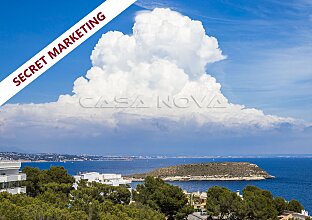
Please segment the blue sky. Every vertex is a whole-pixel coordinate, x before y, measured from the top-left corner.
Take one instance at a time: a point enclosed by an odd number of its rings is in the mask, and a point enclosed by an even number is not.
[[[65,1],[46,2],[43,4],[38,0],[32,0],[28,2],[20,1],[6,1],[1,3],[2,12],[1,14],[2,18],[0,22],[1,28],[0,42],[1,52],[0,54],[1,62],[0,70],[1,74],[1,79],[3,79],[68,29],[103,2],[98,0],[90,1]],[[134,6],[126,12],[121,15],[118,18],[111,22],[99,32],[94,35],[83,44],[32,84],[8,102],[11,103],[40,103],[52,101],[56,101],[59,95],[64,94],[71,93],[73,81],[78,77],[84,74],[91,66],[90,58],[91,52],[101,35],[109,30],[121,30],[127,32],[132,29],[134,16],[139,7]]]
[[[267,113],[294,117],[311,121],[312,97],[312,59],[312,4],[309,0],[289,1],[275,1],[271,0],[259,1],[212,1],[200,0],[166,1],[138,1],[138,5],[150,8],[157,6],[171,8],[191,17],[202,21],[208,34],[217,38],[224,53],[228,56],[227,60],[213,65],[209,71],[222,85],[222,92],[233,102],[262,109]],[[8,75],[30,58],[37,52],[60,35],[86,14],[99,5],[102,1],[58,1],[42,4],[36,0],[28,1],[6,1],[2,3],[2,11],[0,43],[1,49],[0,57],[2,65],[0,67],[1,79]],[[10,103],[37,103],[55,101],[60,94],[71,93],[73,80],[82,75],[91,67],[89,56],[94,46],[101,35],[109,30],[118,30],[130,34],[134,16],[142,7],[134,5],[124,13],[99,32],[23,91],[11,100]]]
[[[63,94],[72,94],[73,82],[79,77],[84,75],[92,66],[90,59],[91,52],[103,33],[112,30],[118,30],[126,34],[131,34],[135,16],[139,11],[160,7],[169,8],[188,16],[192,19],[201,21],[208,35],[216,37],[223,52],[227,59],[208,65],[208,73],[214,77],[222,86],[221,90],[225,97],[232,103],[263,110],[265,114],[271,114],[283,117],[291,117],[308,122],[312,121],[312,6],[312,2],[308,0],[290,0],[286,1],[270,0],[257,1],[237,0],[220,0],[216,1],[204,0],[165,0],[140,1],[132,6],[43,75],[33,83],[9,101],[8,103],[44,103],[57,101],[58,97]],[[88,1],[76,0],[61,1],[57,0],[43,3],[39,0],[17,1],[5,1],[1,3],[0,56],[0,79],[3,79],[96,7],[103,1],[97,0]],[[241,138],[236,147],[239,152],[246,151],[244,146],[252,145],[263,147],[258,153],[275,152],[271,150],[271,145],[278,144],[286,147],[279,151],[283,153],[292,152],[291,147],[295,145],[305,145],[297,153],[312,152],[309,148],[311,141],[304,133],[280,139],[269,135],[273,143],[260,143],[263,136]],[[218,139],[209,141],[211,146],[227,146],[233,141],[233,137],[227,139],[222,136]],[[161,149],[169,145],[182,145],[178,141],[166,142],[163,137],[159,137],[159,145],[152,145]],[[111,138],[108,142],[111,146],[120,146],[125,143]],[[18,141],[8,141],[5,147],[11,147],[21,145]],[[131,144],[138,152],[142,150],[134,140]],[[224,154],[227,152],[227,148],[215,150],[216,153]],[[135,139],[137,135],[138,134],[123,134],[131,139]],[[204,139],[196,144],[201,146],[208,140]],[[186,149],[190,145],[191,140],[183,145]],[[99,145],[99,141],[94,141],[93,145]],[[45,144],[49,150],[54,148]],[[86,140],[85,146],[92,141]],[[122,147],[117,153],[124,152]],[[280,137],[285,133],[281,132]],[[28,143],[33,144],[29,139]],[[96,152],[101,153],[97,148]]]

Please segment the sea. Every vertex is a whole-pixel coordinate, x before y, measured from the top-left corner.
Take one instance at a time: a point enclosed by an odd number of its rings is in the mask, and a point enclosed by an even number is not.
[[[122,175],[147,172],[157,168],[165,167],[174,165],[207,162],[248,162],[256,164],[270,174],[277,178],[257,181],[201,181],[179,182],[170,182],[170,184],[176,185],[189,192],[201,191],[202,192],[206,191],[213,186],[220,186],[228,188],[233,191],[241,190],[248,185],[253,185],[272,192],[274,196],[279,196],[283,197],[287,200],[296,199],[312,214],[312,158],[274,157],[276,158],[177,158],[155,159],[141,159],[118,161],[88,161],[66,162],[28,162],[22,163],[22,167],[28,166],[35,167],[42,169],[48,169],[52,166],[63,166],[68,170],[69,174],[74,175],[80,172],[90,172],[111,173],[124,174]],[[134,188],[138,183],[133,183]]]

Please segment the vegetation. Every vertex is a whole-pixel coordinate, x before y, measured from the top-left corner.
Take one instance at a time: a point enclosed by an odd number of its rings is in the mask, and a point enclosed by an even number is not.
[[[286,200],[284,198],[280,197],[275,197],[273,203],[274,201],[274,206],[275,206],[278,213],[278,214],[282,214],[283,211],[286,210],[288,205]]]
[[[66,170],[62,167],[52,167],[48,170],[40,170],[36,168],[27,167],[22,170],[27,176],[27,180],[25,183],[27,187],[27,195],[13,195],[6,193],[0,193],[0,220],[92,220],[118,220],[122,219],[129,220],[157,220],[166,219],[164,214],[148,206],[141,203],[136,203],[130,204],[131,193],[127,188],[110,186],[97,183],[88,184],[82,181],[79,185],[77,190],[72,189],[74,178],[68,174]]]
[[[216,216],[220,219],[251,220],[274,220],[278,219],[278,215],[282,214],[286,210],[290,211],[299,212],[304,209],[302,205],[296,200],[292,200],[288,202],[284,199],[280,197],[274,198],[270,192],[266,190],[262,190],[254,186],[247,186],[243,191],[242,198],[236,194],[225,188],[216,186],[209,189],[207,193],[207,204],[206,202],[207,213],[211,216]]]
[[[144,184],[138,185],[132,194],[126,187],[115,187],[97,183],[88,183],[84,181],[79,182],[77,191],[73,189],[74,178],[68,174],[66,170],[62,167],[52,167],[48,170],[41,170],[36,168],[27,167],[22,170],[27,174],[27,181],[24,182],[27,187],[27,194],[13,195],[6,193],[0,193],[0,220],[114,220],[181,220],[186,219],[188,215],[194,211],[188,204],[188,200],[186,196],[180,188],[166,183],[161,179],[152,177],[146,177]],[[280,197],[274,198],[270,192],[253,186],[246,187],[243,191],[243,198],[225,188],[216,186],[209,189],[207,195],[207,204],[206,202],[207,213],[211,216],[216,216],[220,219],[253,220],[276,220],[278,215],[285,210],[300,212],[303,208],[301,204],[295,200],[288,202]],[[131,202],[132,195],[135,202]]]
[[[188,178],[193,179],[190,177],[200,177],[209,179],[210,178],[245,178],[273,178],[267,172],[257,166],[257,165],[246,162],[213,162],[209,163],[191,164],[173,166],[157,169],[153,171],[143,174],[136,174],[128,176],[135,179],[143,179],[149,176],[160,178],[181,177],[182,180],[187,180]]]
[[[27,192],[29,196],[35,197],[43,193],[48,189],[46,188],[55,187],[62,188],[62,192],[64,192],[68,195],[69,191],[71,190],[72,186],[75,181],[73,177],[68,174],[64,167],[52,167],[48,170],[41,170],[37,168],[27,167],[23,168],[23,173],[26,173],[27,177],[27,180],[25,181]]]
[[[245,209],[244,205],[241,201],[241,198],[236,195],[236,194],[225,188],[221,187],[213,187],[208,190],[207,197],[207,201],[206,205],[207,209],[207,213],[212,216],[217,216],[221,219],[224,219],[224,217],[234,216],[238,218],[240,216],[241,211],[243,215]]]
[[[151,177],[147,177],[144,184],[138,185],[137,190],[134,194],[134,200],[141,203],[146,205],[165,214],[168,219],[183,219],[189,214],[193,213],[193,208],[187,205],[188,201],[186,196],[183,192],[179,187],[170,185],[166,183],[162,180],[158,178]]]
[[[297,200],[291,200],[287,205],[287,209],[291,211],[298,212],[300,213],[304,208]]]

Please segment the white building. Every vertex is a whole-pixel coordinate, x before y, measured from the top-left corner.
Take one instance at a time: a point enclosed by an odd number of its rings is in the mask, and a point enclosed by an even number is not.
[[[74,187],[77,188],[77,186],[78,182],[82,180],[86,180],[89,182],[95,182],[104,184],[112,186],[118,186],[122,185],[131,184],[131,182],[130,180],[126,180],[122,178],[121,174],[101,174],[97,172],[92,172],[88,173],[82,173],[74,176],[76,184],[75,182]]]
[[[285,211],[279,216],[279,220],[291,220],[289,219],[303,220],[308,219],[306,218],[311,217],[307,211],[303,210],[302,209],[301,213],[298,213],[290,211]]]
[[[23,186],[22,181],[26,180],[26,174],[20,172],[19,170],[21,166],[21,162],[15,161],[1,161],[0,159],[0,192],[7,192],[13,194],[26,193],[26,188],[27,187]]]

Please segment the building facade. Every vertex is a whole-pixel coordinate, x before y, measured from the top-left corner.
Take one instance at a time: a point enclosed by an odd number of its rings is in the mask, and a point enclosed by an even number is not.
[[[188,202],[193,208],[194,206],[194,210],[201,212],[205,212],[206,210],[207,193],[205,192],[192,192],[190,193],[186,191],[184,191],[184,193],[187,197],[188,198]]]
[[[298,213],[290,211],[285,211],[279,216],[279,220],[290,220],[294,219],[299,220],[305,220],[310,217],[308,212],[306,210],[302,210],[301,213]]]
[[[74,187],[76,188],[79,181],[84,180],[85,180],[88,182],[95,182],[107,185],[114,186],[127,185],[131,184],[131,181],[130,180],[126,180],[122,178],[121,174],[101,174],[97,172],[90,172],[88,173],[82,173],[74,176],[75,180],[75,181]]]
[[[23,183],[26,179],[26,174],[20,172],[21,162],[15,161],[1,161],[0,159],[0,192],[7,192],[13,194],[26,193],[26,188]]]

